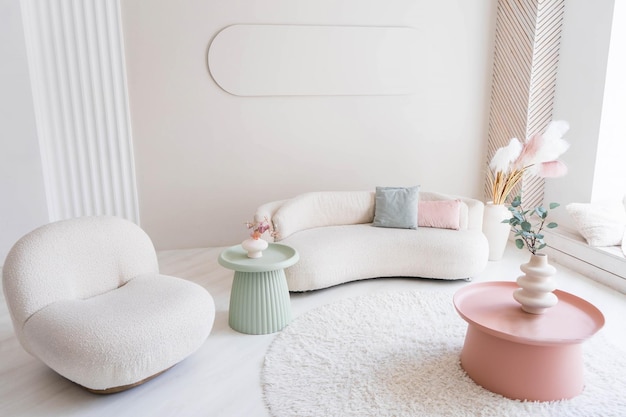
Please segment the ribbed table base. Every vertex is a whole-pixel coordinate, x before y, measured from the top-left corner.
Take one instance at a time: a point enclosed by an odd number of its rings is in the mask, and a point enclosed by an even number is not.
[[[280,270],[261,272],[247,272],[235,271],[231,294],[229,312],[229,324],[231,328],[242,333],[259,335],[273,333],[282,329],[292,320],[289,293],[284,272],[281,268]]]

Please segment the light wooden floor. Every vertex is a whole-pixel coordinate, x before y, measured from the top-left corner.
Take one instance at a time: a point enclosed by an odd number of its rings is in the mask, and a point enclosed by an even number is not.
[[[275,335],[252,336],[237,333],[228,327],[228,308],[232,271],[223,268],[216,263],[221,248],[161,252],[159,255],[162,273],[183,277],[201,284],[213,295],[216,303],[216,320],[211,334],[199,351],[161,376],[141,386],[125,392],[108,396],[93,395],[62,378],[23,351],[14,336],[4,298],[0,302],[0,416],[12,417],[59,416],[119,417],[130,416],[193,416],[268,417],[264,404],[259,380],[264,354]],[[435,288],[452,293],[469,283],[462,281],[452,282],[411,279],[378,279],[347,284],[311,293],[291,295],[294,317],[314,308],[347,297],[388,290],[414,290]],[[605,328],[601,330],[612,339],[626,343],[626,296],[603,286],[556,264],[559,288],[587,299],[603,311],[607,320]],[[472,281],[513,280],[520,274],[519,265],[527,261],[528,253],[509,246],[504,260],[490,263],[484,272]]]

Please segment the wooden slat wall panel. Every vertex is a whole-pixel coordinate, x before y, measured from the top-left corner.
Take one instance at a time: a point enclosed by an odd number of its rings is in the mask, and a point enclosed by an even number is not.
[[[497,149],[507,144],[512,137],[524,140],[534,133],[543,131],[552,119],[552,113],[558,65],[561,32],[564,10],[564,0],[499,0],[498,5],[495,42],[493,79],[491,98],[487,161],[491,160]],[[544,179],[526,174],[516,193],[522,192],[523,202],[526,207],[533,207],[543,202]],[[489,182],[485,182],[485,195],[488,200],[491,196]]]

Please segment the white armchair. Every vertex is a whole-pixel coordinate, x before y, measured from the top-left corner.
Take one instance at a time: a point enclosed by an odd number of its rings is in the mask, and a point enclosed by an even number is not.
[[[159,274],[157,257],[151,240],[141,228],[126,220],[105,215],[60,221],[43,226],[22,237],[9,252],[3,268],[3,287],[16,335],[24,349],[61,375],[93,392],[102,393],[117,392],[141,384],[171,367],[197,350],[207,338],[213,325],[216,310],[212,297],[203,287],[186,280]]]

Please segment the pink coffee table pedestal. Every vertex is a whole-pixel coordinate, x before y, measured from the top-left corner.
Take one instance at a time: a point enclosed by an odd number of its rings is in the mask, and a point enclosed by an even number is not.
[[[455,309],[468,324],[464,346],[461,355],[461,365],[470,377],[478,384],[491,391],[513,399],[536,401],[549,401],[573,398],[582,392],[584,386],[583,371],[582,343],[598,331],[604,324],[604,316],[596,307],[584,300],[571,294],[557,290],[558,304],[539,315],[530,314],[523,311],[512,295],[517,286],[515,282],[489,282],[470,285],[458,291],[454,297]]]

